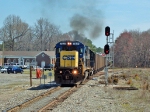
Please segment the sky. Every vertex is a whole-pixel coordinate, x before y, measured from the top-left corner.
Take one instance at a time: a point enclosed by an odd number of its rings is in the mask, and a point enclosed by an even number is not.
[[[92,41],[93,44],[97,47],[105,48],[104,47],[105,43],[106,45],[105,27],[108,26],[110,27],[111,34],[113,34],[114,40],[124,31],[126,30],[128,31],[132,30],[147,31],[150,27],[150,0],[0,0],[0,29],[1,27],[2,29],[4,20],[10,15],[15,15],[20,17],[22,21],[26,22],[27,23],[31,26],[35,24],[37,20],[41,18],[45,18],[47,19],[52,23],[59,27],[62,32],[63,33],[67,33],[73,30],[78,30],[78,32],[83,34]]]

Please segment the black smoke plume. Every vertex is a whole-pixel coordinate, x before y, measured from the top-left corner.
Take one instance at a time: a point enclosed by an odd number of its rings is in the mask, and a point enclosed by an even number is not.
[[[70,24],[71,28],[76,31],[82,34],[87,34],[89,37],[90,38],[94,39],[99,37],[102,31],[102,23],[101,19],[100,19],[93,17],[88,17],[83,15],[75,14],[71,19]]]

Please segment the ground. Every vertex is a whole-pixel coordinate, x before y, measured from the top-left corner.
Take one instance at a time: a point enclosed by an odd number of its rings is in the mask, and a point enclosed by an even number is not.
[[[72,108],[75,106],[73,101],[74,99],[78,106],[80,104],[86,108],[87,105],[92,106],[96,105],[95,102],[101,106],[96,108],[100,108],[108,106],[110,109],[109,105],[104,105],[103,103],[108,103],[107,101],[104,101],[110,99],[109,104],[113,104],[112,108],[114,108],[116,104],[118,108],[122,108],[123,110],[127,109],[128,111],[131,110],[135,111],[135,110],[139,109],[140,111],[144,111],[148,112],[147,110],[150,105],[150,93],[149,83],[150,81],[150,69],[146,69],[140,68],[139,69],[135,68],[132,68],[128,69],[109,69],[109,77],[111,73],[115,75],[118,80],[117,84],[113,84],[113,82],[110,77],[109,82],[109,83],[105,88],[105,84],[103,84],[103,79],[104,81],[105,76],[101,76],[96,78],[93,78],[87,85],[83,86],[83,90],[78,91],[81,92],[79,96],[77,93],[73,94],[73,99],[71,96],[70,98],[72,102],[70,105],[70,107],[72,103]],[[36,78],[36,74],[33,74],[32,79],[32,87],[30,84],[30,75],[28,74],[23,74],[17,73],[19,74],[14,74],[0,73],[0,111],[6,109],[9,105],[13,104],[14,101],[14,106],[15,104],[19,102],[15,102],[16,101],[20,99],[20,103],[24,96],[24,99],[35,96],[47,90],[43,90],[35,91],[29,89],[43,84],[50,84],[50,82],[54,80],[53,77],[48,76],[46,80],[42,79],[41,80]],[[137,90],[115,90],[112,88],[117,86],[122,86],[135,87],[139,89]],[[94,99],[87,98],[85,97],[91,95],[92,92],[94,96],[90,97]],[[87,104],[92,101],[93,99],[93,104]],[[79,103],[80,99],[84,100]],[[100,102],[97,98],[101,99]],[[121,107],[118,106],[120,103]],[[68,98],[65,102],[67,102]],[[56,108],[54,111],[57,110]],[[76,99],[75,97],[76,94]],[[80,97],[82,96],[83,98]]]

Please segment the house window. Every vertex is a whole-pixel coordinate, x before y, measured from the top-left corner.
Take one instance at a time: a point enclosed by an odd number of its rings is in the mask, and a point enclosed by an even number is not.
[[[42,57],[46,56],[44,55],[46,54],[42,54]]]
[[[32,62],[35,62],[35,59],[32,59]]]
[[[23,64],[28,65],[30,64],[30,59],[25,59],[25,63]]]
[[[13,58],[13,63],[17,63],[15,58],[14,60]]]
[[[26,62],[29,62],[29,59],[26,59]]]
[[[7,59],[7,63],[11,63],[11,60],[9,59]]]

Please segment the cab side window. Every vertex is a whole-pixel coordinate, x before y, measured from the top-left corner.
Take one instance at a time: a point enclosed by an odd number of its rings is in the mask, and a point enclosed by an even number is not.
[[[56,48],[56,54],[60,53],[60,48]]]
[[[83,53],[83,48],[80,48],[80,53]]]

